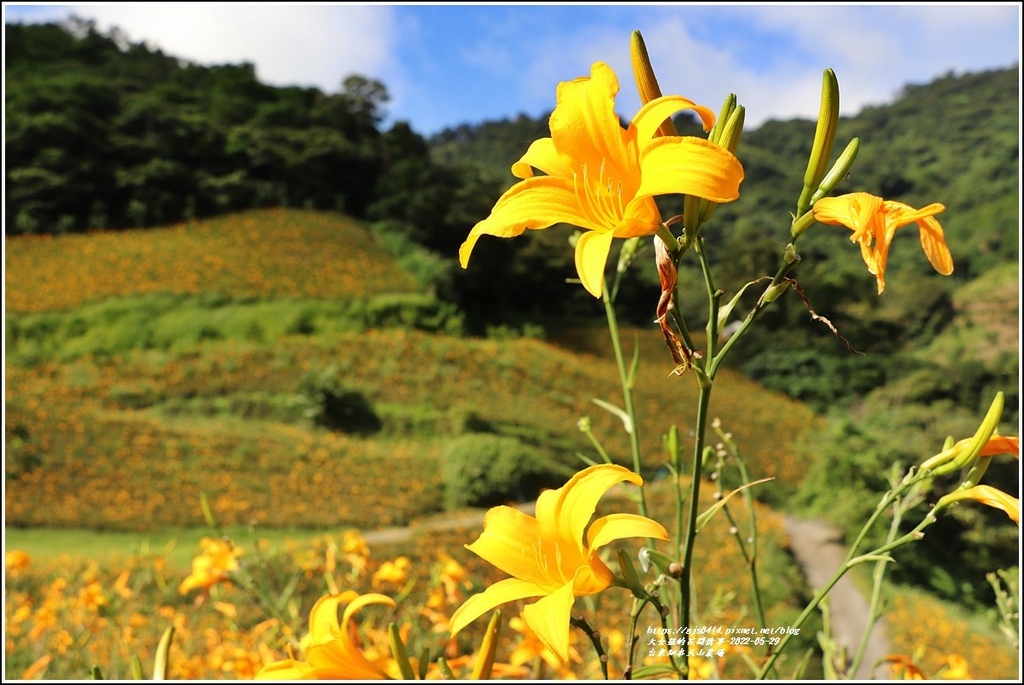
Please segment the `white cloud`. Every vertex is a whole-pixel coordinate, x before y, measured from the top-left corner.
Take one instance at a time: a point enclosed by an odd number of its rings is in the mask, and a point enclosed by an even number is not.
[[[254,62],[259,80],[274,85],[305,85],[318,87],[327,92],[336,92],[345,76],[356,72],[376,79],[392,68],[394,9],[381,5],[319,6],[299,5],[126,4],[71,7],[73,12],[95,20],[99,29],[105,31],[115,26],[123,30],[133,42],[148,41],[168,54],[205,64]]]

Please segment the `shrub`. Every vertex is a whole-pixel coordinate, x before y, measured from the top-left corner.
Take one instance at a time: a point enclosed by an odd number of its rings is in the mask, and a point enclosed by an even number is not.
[[[308,404],[306,415],[316,425],[333,430],[362,435],[367,435],[379,432],[382,427],[382,422],[369,401],[361,393],[346,389],[337,378],[337,368],[332,365],[319,372],[311,372],[304,377],[300,385],[300,393],[305,397]]]
[[[366,327],[378,328],[399,327],[435,332],[434,331],[458,334],[462,329],[462,319],[455,305],[443,302],[428,294],[400,293],[389,293],[377,296],[367,301],[364,314]]]
[[[442,462],[442,477],[444,485],[444,502],[447,510],[468,506],[490,507],[511,500],[527,501],[535,498],[542,489],[561,485],[564,479],[542,455],[539,450],[512,437],[479,433],[457,436],[446,446]]]

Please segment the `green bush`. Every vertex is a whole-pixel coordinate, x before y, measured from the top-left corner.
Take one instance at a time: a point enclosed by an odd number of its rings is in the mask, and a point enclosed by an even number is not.
[[[535,498],[542,489],[560,486],[565,478],[544,458],[539,450],[512,437],[478,433],[457,436],[446,447],[442,463],[442,477],[444,485],[444,501],[446,509],[455,509],[468,506],[488,507],[511,501],[527,501]]]
[[[337,368],[332,365],[321,371],[306,374],[300,385],[299,391],[306,399],[307,405],[306,416],[316,425],[326,428],[352,434],[367,435],[379,432],[382,427],[382,422],[369,401],[361,393],[345,388],[337,376]]]
[[[455,305],[443,302],[428,294],[393,293],[376,296],[367,302],[363,313],[365,326],[373,328],[386,328],[397,327],[455,334],[461,333],[462,319]]]

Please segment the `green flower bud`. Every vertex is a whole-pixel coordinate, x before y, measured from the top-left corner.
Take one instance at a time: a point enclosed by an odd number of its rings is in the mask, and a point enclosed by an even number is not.
[[[804,188],[797,206],[797,215],[802,215],[810,206],[810,197],[818,187],[823,177],[832,152],[839,116],[839,85],[834,72],[830,69],[826,69],[823,74],[822,88],[819,115],[814,138],[804,178]]]
[[[723,131],[731,115],[737,104],[737,98],[735,94],[730,93],[725,100],[714,127],[707,137],[709,141],[720,144]]]
[[[951,473],[974,463],[980,453],[994,433],[998,425],[1004,405],[1004,393],[998,392],[977,432],[971,439],[963,440],[925,461],[920,468],[920,473],[929,473],[935,476]]]
[[[631,38],[630,54],[634,75],[641,101],[644,104],[663,96],[653,70],[647,50],[641,34],[638,30],[633,30]],[[670,117],[662,123],[659,129],[659,134],[663,136],[674,136],[678,135],[673,122]]]
[[[724,118],[719,119],[712,133],[711,140],[724,147],[734,154],[740,141],[745,115],[745,108],[741,106],[735,106],[735,95],[729,95],[733,105],[727,116],[723,113]],[[701,198],[700,203],[700,224],[702,225],[710,219],[719,204]],[[727,98],[727,104],[731,101]]]
[[[818,188],[811,199],[811,205],[831,193],[835,188],[847,175],[859,151],[859,138],[853,138],[820,183]]]

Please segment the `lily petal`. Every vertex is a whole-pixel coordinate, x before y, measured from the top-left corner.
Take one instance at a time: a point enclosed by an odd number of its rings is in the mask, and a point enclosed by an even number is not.
[[[449,623],[451,635],[455,636],[470,623],[485,613],[502,604],[530,597],[541,596],[547,594],[547,590],[535,584],[515,578],[509,578],[500,581],[490,586],[483,592],[472,596],[454,612]]]
[[[500,197],[490,216],[476,224],[460,248],[460,262],[464,269],[468,263],[472,249],[481,235],[491,235],[505,238],[518,236],[528,229],[540,229],[562,222],[580,226],[588,225],[586,217],[581,213],[571,179],[543,176],[526,179],[516,184]]]
[[[667,531],[661,524],[646,517],[624,513],[615,513],[596,519],[587,531],[588,546],[592,552],[616,540],[636,537],[651,538],[663,540],[669,540],[669,535]]]
[[[738,198],[740,184],[744,177],[743,168],[737,158],[725,148],[705,140],[693,137],[657,137],[641,150],[642,181],[636,193],[637,197],[679,193],[700,197],[718,203],[730,202]]]
[[[979,453],[979,456],[993,456],[1006,453],[1011,454],[1019,459],[1019,437],[1012,437],[993,435]]]
[[[937,507],[944,507],[951,503],[966,500],[973,500],[994,508],[1002,510],[1019,526],[1019,499],[1012,496],[996,488],[985,485],[977,485],[963,490],[956,490],[942,497],[937,503]]]
[[[619,88],[617,77],[607,63],[595,62],[591,69],[591,76],[560,83],[556,91],[557,104],[549,120],[551,135],[560,153],[574,160],[593,160],[615,166],[628,158],[623,139],[623,131],[614,110],[614,100]],[[622,169],[615,169],[615,177],[622,177]]]
[[[715,115],[709,108],[699,105],[688,99],[680,96],[664,96],[647,102],[634,116],[630,127],[635,133],[636,141],[642,146],[653,138],[663,122],[677,112],[684,110],[693,110],[701,119],[705,130],[709,130],[714,125]]]
[[[315,644],[332,640],[336,638],[340,632],[338,609],[341,604],[347,604],[358,598],[358,592],[349,590],[340,594],[324,596],[317,600],[310,612],[309,627],[310,641]]]
[[[523,619],[545,646],[563,662],[568,661],[570,619],[572,606],[575,599],[573,592],[573,582],[569,582],[555,592],[525,607],[522,613]]]
[[[612,487],[621,482],[629,482],[639,486],[644,482],[641,477],[622,466],[606,464],[586,469],[578,473],[564,486],[558,490],[558,497],[554,504],[554,521],[561,536],[576,542],[583,548],[584,533],[596,509],[598,502]]]
[[[360,651],[349,642],[348,648],[338,640],[334,641],[318,645],[311,645],[304,650],[304,654],[313,676],[317,679],[342,680],[379,680],[389,678],[385,671],[364,657]]]
[[[465,547],[489,563],[508,574],[539,586],[545,585],[548,579],[538,566],[537,553],[540,538],[537,519],[515,508],[506,506],[500,506],[490,509],[485,515],[484,530],[476,541]]]
[[[518,178],[525,179],[534,176],[533,169],[535,168],[550,176],[570,178],[575,170],[571,165],[571,160],[559,153],[555,146],[552,138],[541,138],[532,143],[525,154],[511,168],[512,173]]]
[[[944,238],[944,233],[938,221],[931,217],[918,220],[919,231],[922,248],[933,267],[939,274],[950,275],[954,269],[952,257]]]
[[[313,673],[313,669],[306,663],[291,659],[287,659],[270,663],[264,666],[253,678],[259,680],[289,681],[294,680],[306,680],[317,679],[317,676]]]
[[[578,238],[575,250],[575,256],[576,268],[582,283],[586,290],[596,297],[600,297],[603,289],[604,274],[608,256],[614,235],[612,231],[589,231],[581,234]]]

